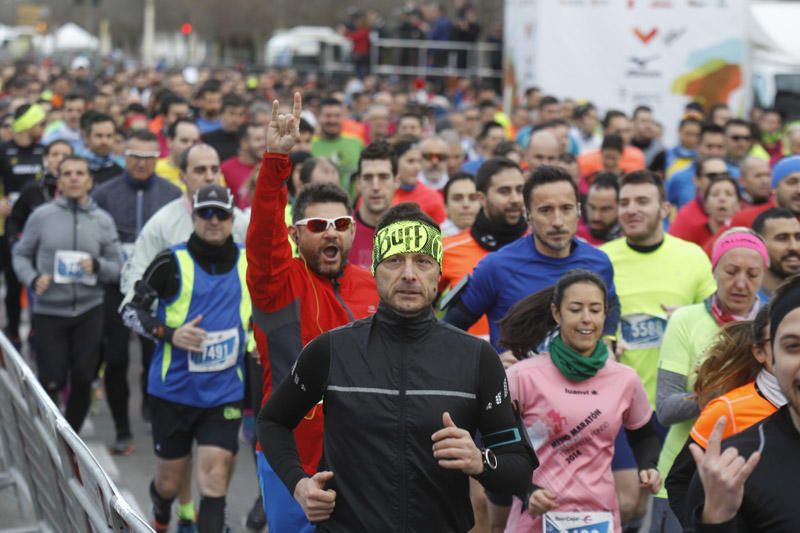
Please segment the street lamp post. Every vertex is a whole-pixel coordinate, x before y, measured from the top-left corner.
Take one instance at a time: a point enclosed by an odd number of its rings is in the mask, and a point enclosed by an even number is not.
[[[145,66],[152,66],[154,63],[154,45],[155,23],[155,0],[144,0],[143,24],[142,43],[141,53],[142,63]]]

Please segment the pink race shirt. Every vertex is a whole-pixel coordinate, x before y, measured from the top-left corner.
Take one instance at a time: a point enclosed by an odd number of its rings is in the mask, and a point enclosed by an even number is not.
[[[615,439],[622,425],[628,429],[639,429],[650,421],[652,411],[644,387],[633,369],[611,360],[591,378],[578,382],[568,381],[552,362],[548,354],[542,354],[515,364],[507,371],[511,398],[518,400],[527,431],[540,463],[533,475],[533,483],[554,493],[559,501],[558,511],[590,512],[595,511],[609,511],[614,513],[615,531],[620,531],[619,515],[611,467]],[[542,532],[542,519],[523,512],[520,500],[515,497],[506,528],[506,533]]]

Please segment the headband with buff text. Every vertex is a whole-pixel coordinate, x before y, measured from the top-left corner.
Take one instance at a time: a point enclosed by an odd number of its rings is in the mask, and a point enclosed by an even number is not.
[[[422,222],[407,220],[401,220],[388,225],[376,232],[374,239],[372,268],[373,276],[378,265],[387,258],[398,254],[411,253],[419,253],[428,255],[435,259],[441,268],[443,252],[441,232],[435,228]]]
[[[33,104],[18,118],[13,122],[13,131],[16,133],[20,133],[29,130],[37,124],[43,121],[46,117],[46,112],[39,104]]]

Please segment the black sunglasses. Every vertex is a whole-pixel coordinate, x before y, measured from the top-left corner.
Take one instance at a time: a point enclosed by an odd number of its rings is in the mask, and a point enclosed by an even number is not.
[[[215,215],[219,221],[226,221],[232,217],[232,213],[222,209],[213,207],[205,207],[207,208],[202,208],[194,212],[202,219],[205,220],[211,220]]]
[[[709,172],[703,174],[703,177],[713,180],[719,178],[726,177],[730,177],[730,174],[727,172]]]

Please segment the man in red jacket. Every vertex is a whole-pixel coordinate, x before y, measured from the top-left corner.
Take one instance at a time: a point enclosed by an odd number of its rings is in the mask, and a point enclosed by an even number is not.
[[[278,101],[273,102],[272,120],[269,125],[267,151],[264,155],[253,199],[251,219],[247,239],[247,280],[252,300],[255,336],[263,370],[263,401],[268,400],[274,384],[280,383],[290,370],[303,347],[319,334],[375,312],[378,301],[374,280],[369,271],[348,263],[347,258],[352,245],[355,229],[348,197],[345,191],[333,184],[313,184],[305,187],[293,204],[293,225],[287,230],[283,216],[288,194],[286,184],[291,172],[291,164],[287,155],[299,138],[301,96],[296,92],[292,115],[278,114]],[[259,481],[270,531],[304,532],[314,530],[299,506],[259,451],[257,455]],[[309,476],[317,472],[322,453],[322,407],[316,405],[295,431],[301,462]],[[292,258],[289,236],[296,242],[300,257]]]

